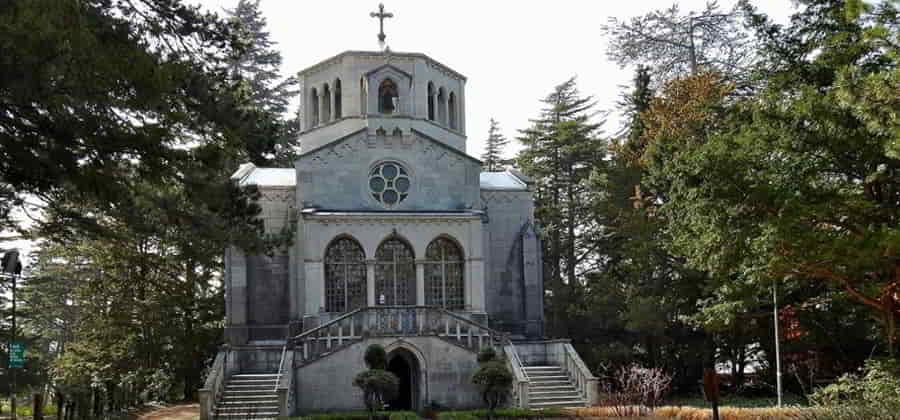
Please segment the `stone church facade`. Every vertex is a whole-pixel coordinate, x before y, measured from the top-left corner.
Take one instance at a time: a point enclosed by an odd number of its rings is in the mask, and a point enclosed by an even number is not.
[[[511,404],[531,407],[590,404],[596,397],[595,380],[566,340],[544,340],[543,295],[540,243],[536,233],[530,180],[518,171],[481,172],[481,162],[466,153],[465,76],[423,54],[347,51],[299,72],[303,114],[300,156],[292,168],[260,168],[246,163],[231,177],[236,184],[258,186],[265,232],[291,234],[289,249],[277,255],[248,255],[235,247],[226,251],[226,343],[216,360],[200,397],[204,416],[236,417],[254,413],[261,417],[321,411],[362,409],[361,392],[352,386],[353,377],[365,369],[362,357],[366,347],[377,342],[389,351],[389,367],[401,380],[401,394],[388,408],[414,410],[430,406],[464,408],[480,406],[481,399],[471,382],[478,351],[489,346],[502,351],[516,378]]]

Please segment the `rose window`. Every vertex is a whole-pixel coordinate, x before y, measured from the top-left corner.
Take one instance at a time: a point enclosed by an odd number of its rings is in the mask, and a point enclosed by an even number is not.
[[[393,162],[386,162],[378,165],[370,171],[369,180],[369,186],[371,194],[374,199],[389,207],[393,206],[407,198],[411,183],[409,176],[406,170],[400,164]]]

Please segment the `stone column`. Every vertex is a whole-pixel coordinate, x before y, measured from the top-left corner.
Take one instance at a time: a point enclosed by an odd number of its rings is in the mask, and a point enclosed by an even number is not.
[[[416,260],[416,281],[415,285],[416,291],[416,305],[421,306],[426,305],[425,295],[424,274],[424,269],[425,265],[424,260]]]
[[[367,302],[367,306],[376,306],[375,289],[375,268],[376,260],[366,260],[367,275],[366,280]]]
[[[320,96],[319,122],[319,125],[327,124],[328,121],[325,115],[326,106],[329,102],[329,96],[324,95],[324,90]],[[330,110],[329,113],[330,115]]]

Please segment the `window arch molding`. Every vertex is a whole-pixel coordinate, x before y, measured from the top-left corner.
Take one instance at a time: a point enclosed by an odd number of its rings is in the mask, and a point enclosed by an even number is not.
[[[425,304],[429,306],[438,306],[446,309],[457,310],[465,309],[466,305],[465,271],[466,265],[464,248],[453,236],[442,234],[433,239],[426,247],[424,258],[424,276]]]
[[[366,257],[365,248],[357,239],[348,234],[341,234],[334,237],[326,246],[323,254],[325,311],[337,313],[346,312],[366,306],[367,300],[366,290],[367,278]]]
[[[396,233],[391,233],[380,242],[374,254],[375,268],[374,288],[375,292],[375,304],[388,306],[399,305],[404,306],[416,304],[416,282],[415,251],[411,242]]]

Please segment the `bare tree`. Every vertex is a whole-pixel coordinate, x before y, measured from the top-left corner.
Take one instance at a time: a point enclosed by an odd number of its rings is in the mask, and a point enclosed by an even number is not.
[[[753,38],[742,24],[742,10],[738,5],[730,11],[721,11],[716,1],[710,1],[701,12],[682,13],[677,4],[667,9],[654,11],[645,15],[621,21],[613,16],[602,29],[609,38],[607,56],[621,66],[634,65],[648,66],[653,81],[657,86],[676,77],[697,73],[702,70],[714,70],[730,78],[741,80],[754,60]]]

